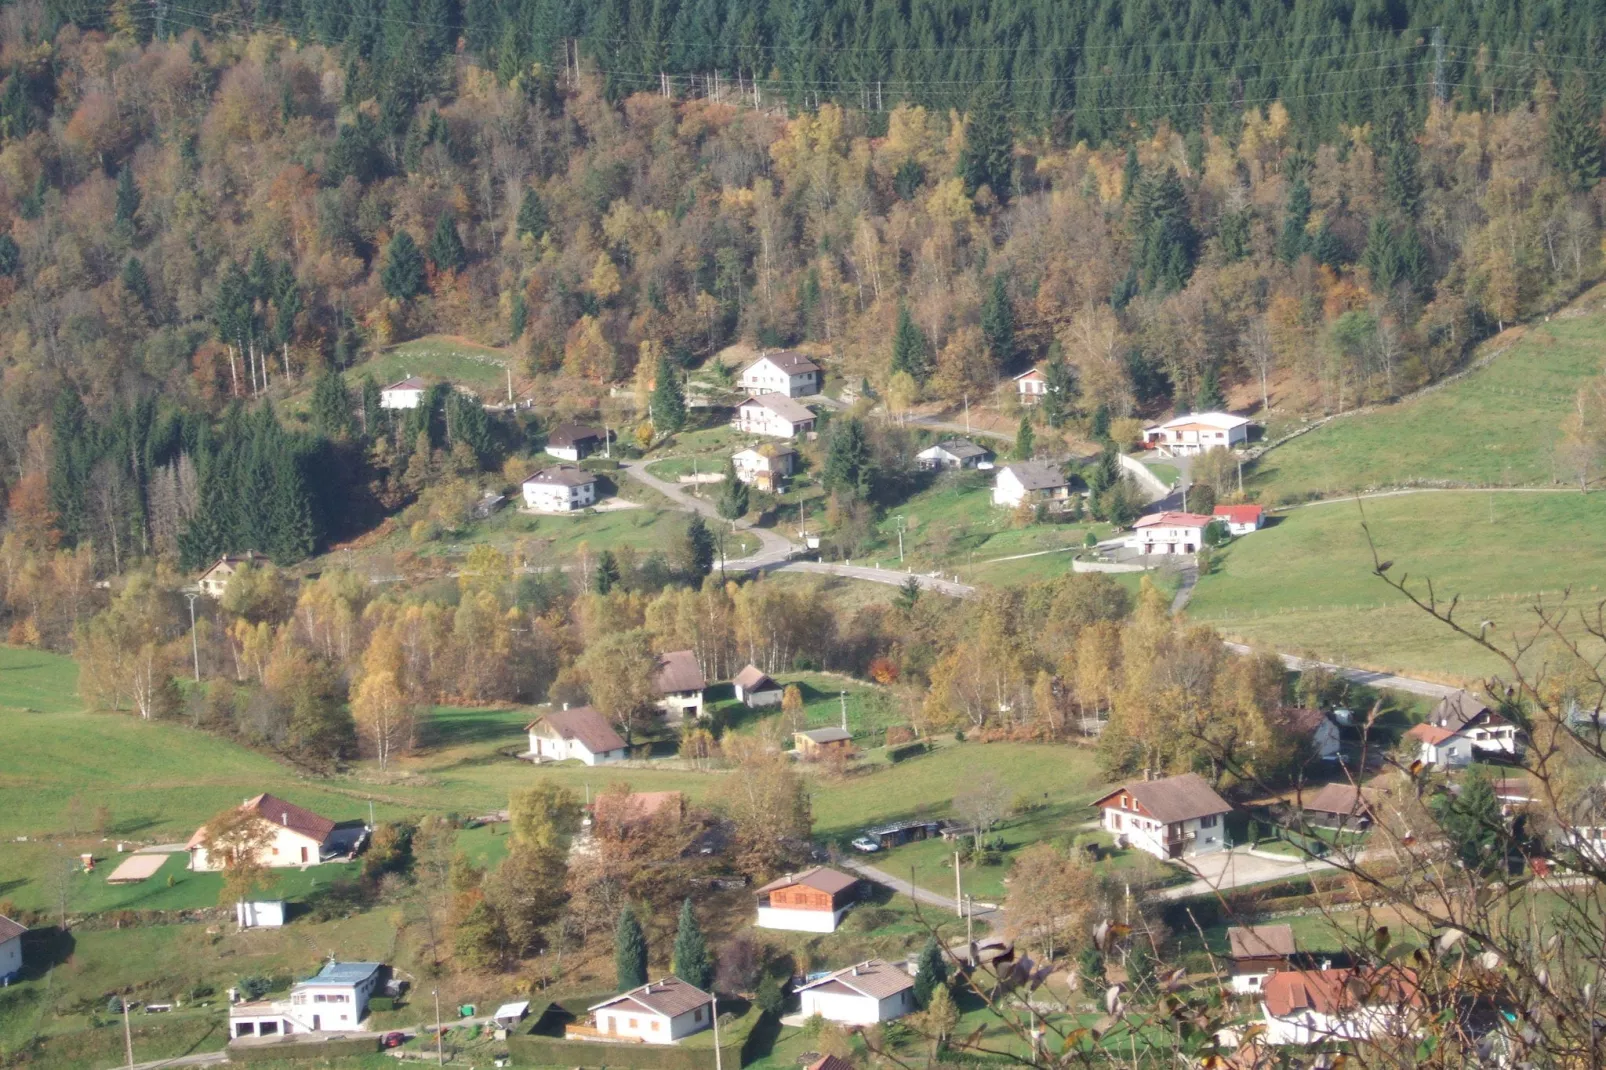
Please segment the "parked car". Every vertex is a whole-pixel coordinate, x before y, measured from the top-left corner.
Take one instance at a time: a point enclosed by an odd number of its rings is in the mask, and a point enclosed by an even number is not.
[[[398,1031],[392,1031],[383,1035],[381,1039],[381,1046],[386,1049],[398,1047],[404,1044],[407,1038],[405,1033]]]
[[[866,836],[861,836],[851,840],[851,846],[858,851],[866,853],[873,853],[880,850],[880,846],[878,842]]]

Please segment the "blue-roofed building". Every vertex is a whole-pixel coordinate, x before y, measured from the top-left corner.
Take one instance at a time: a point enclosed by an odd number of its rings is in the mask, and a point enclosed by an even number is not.
[[[383,964],[371,962],[331,962],[312,977],[294,984],[287,999],[234,1003],[230,1008],[230,1036],[234,1038],[311,1032],[340,1033],[361,1030],[370,997],[381,982],[385,969]]]

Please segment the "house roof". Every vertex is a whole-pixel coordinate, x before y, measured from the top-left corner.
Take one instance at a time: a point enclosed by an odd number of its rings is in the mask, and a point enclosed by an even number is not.
[[[883,999],[914,986],[914,982],[908,974],[881,959],[871,959],[834,972],[798,988],[799,992],[834,984],[842,986],[856,993],[876,999]]]
[[[1399,968],[1386,971],[1343,969],[1277,971],[1263,985],[1263,1000],[1271,1015],[1281,1018],[1305,1011],[1331,1016],[1353,1011],[1362,1006],[1420,1004],[1420,997],[1413,970]]]
[[[855,1070],[852,1064],[832,1054],[827,1054],[807,1066],[805,1070]]]
[[[1211,412],[1183,414],[1163,423],[1146,428],[1146,432],[1179,429],[1186,427],[1201,427],[1213,430],[1229,430],[1249,424],[1250,420],[1228,413]]]
[[[781,687],[767,674],[753,665],[749,664],[734,678],[733,684],[749,692],[777,690]]]
[[[851,733],[839,727],[827,727],[795,733],[798,736],[804,737],[815,743],[820,744],[850,740]]]
[[[1146,811],[1159,822],[1169,824],[1197,818],[1231,812],[1232,806],[1224,800],[1198,774],[1189,773],[1151,781],[1138,781],[1127,784],[1096,801],[1094,806],[1101,806],[1110,799],[1123,793],[1130,795]]]
[[[1234,926],[1226,930],[1231,956],[1236,959],[1271,957],[1287,957],[1297,953],[1292,927],[1286,924],[1256,926]]]
[[[680,811],[684,804],[684,794],[678,791],[658,791],[654,792],[631,792],[623,795],[604,793],[597,797],[594,811],[603,816],[616,806],[626,812],[615,815],[622,822],[644,820],[666,810]]]
[[[991,451],[964,438],[957,437],[942,440],[921,453],[928,453],[939,450],[960,459],[989,455]]]
[[[412,390],[421,391],[427,387],[422,378],[417,376],[409,376],[382,389],[387,391],[404,390]]]
[[[1288,731],[1306,737],[1314,735],[1327,720],[1326,715],[1319,710],[1301,707],[1282,707],[1279,713],[1279,724]]]
[[[0,943],[4,943],[22,935],[28,931],[28,927],[0,914]]]
[[[572,446],[580,442],[590,440],[602,440],[603,432],[596,428],[572,422],[566,422],[555,427],[548,436],[548,445],[556,445],[561,447]]]
[[[815,414],[804,405],[783,394],[776,393],[754,396],[750,396],[740,404],[739,408],[755,405],[768,409],[791,423],[797,423],[815,420]]]
[[[335,827],[335,822],[269,794],[265,793],[244,801],[239,808],[251,811],[264,820],[283,827],[322,844]],[[201,826],[192,836],[186,846],[192,850],[205,842],[205,827]]]
[[[823,866],[818,866],[796,874],[788,874],[757,889],[757,894],[763,894],[784,888],[800,885],[833,895],[853,887],[859,882],[857,878]]]
[[[201,573],[199,578],[203,579],[215,572],[224,568],[232,569],[242,564],[256,561],[256,552],[247,550],[244,554],[224,554]]]
[[[530,1005],[528,1000],[501,1004],[491,1017],[495,1020],[499,1020],[508,1018],[521,1019],[527,1014]]]
[[[1503,801],[1526,801],[1533,798],[1531,786],[1526,778],[1503,778],[1495,779],[1492,783],[1494,794]]]
[[[1133,525],[1135,529],[1157,526],[1203,528],[1211,522],[1212,518],[1201,514],[1177,511],[1166,511],[1144,516]]]
[[[1011,473],[1026,491],[1051,489],[1067,485],[1067,480],[1058,466],[1041,462],[1025,461],[1006,464],[1001,471]]]
[[[712,1002],[712,997],[677,977],[671,976],[619,994],[587,1009],[594,1011],[625,1002],[633,1002],[649,1012],[672,1018],[685,1014]]]
[[[1033,367],[1024,372],[1012,377],[1014,381],[1018,381],[1029,378],[1044,379],[1045,375],[1041,368]]]
[[[1405,733],[1406,737],[1416,739],[1428,745],[1436,746],[1456,736],[1459,731],[1424,723],[1414,726]]]
[[[1428,723],[1441,727],[1459,730],[1483,715],[1494,713],[1491,705],[1485,700],[1465,690],[1459,690],[1444,697],[1434,708],[1428,717]]]
[[[357,984],[367,979],[382,968],[382,964],[375,962],[329,962],[315,975],[303,983],[332,984]]]
[[[1348,783],[1334,782],[1325,785],[1313,794],[1303,800],[1303,810],[1354,817],[1370,814],[1370,804],[1357,786]]]
[[[706,687],[706,680],[693,650],[679,650],[659,655],[653,681],[654,689],[661,694],[666,694],[690,691],[699,691]]]
[[[760,363],[767,361],[788,374],[796,374],[821,371],[820,366],[803,354],[793,350],[783,350],[763,354],[745,369],[744,373]]]
[[[591,706],[583,706],[570,709],[551,712],[526,725],[527,732],[544,723],[565,740],[576,740],[594,755],[624,748],[628,745],[618,734],[605,716]]]
[[[543,469],[528,477],[523,483],[528,484],[553,485],[571,487],[582,486],[596,482],[596,475],[572,465],[560,464]]]
[[[1238,505],[1218,505],[1214,507],[1212,516],[1221,517],[1234,524],[1258,524],[1264,515],[1264,507],[1257,504],[1242,504]]]

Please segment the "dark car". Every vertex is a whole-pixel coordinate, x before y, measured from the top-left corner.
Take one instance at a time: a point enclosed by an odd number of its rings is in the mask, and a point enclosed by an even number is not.
[[[383,1035],[381,1039],[381,1046],[386,1049],[394,1048],[400,1046],[406,1041],[407,1037],[405,1033],[398,1031],[393,1031]]]

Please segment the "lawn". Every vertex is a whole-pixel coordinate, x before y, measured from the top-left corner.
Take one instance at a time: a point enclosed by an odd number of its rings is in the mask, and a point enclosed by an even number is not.
[[[370,375],[382,387],[411,375],[444,381],[471,391],[487,402],[504,403],[507,397],[506,367],[515,366],[514,390],[519,391],[521,378],[516,369],[517,362],[504,351],[480,345],[464,339],[440,335],[430,335],[394,346],[346,372],[348,382],[355,383]]]
[[[907,723],[889,694],[882,689],[842,674],[817,672],[774,673],[773,677],[782,687],[797,686],[804,701],[800,730],[841,725],[845,711],[848,728],[860,747],[882,746],[886,727]],[[777,706],[753,711],[735,699],[730,684],[719,684],[709,687],[705,699],[712,715],[722,718],[731,728],[744,731],[785,717]],[[784,727],[789,732],[795,729],[788,722]]]
[[[1350,501],[1292,509],[1263,531],[1238,540],[1218,555],[1213,574],[1202,578],[1188,610],[1191,616],[1244,640],[1295,653],[1311,652],[1342,663],[1462,681],[1496,671],[1497,662],[1409,605],[1372,574],[1373,561],[1361,527],[1362,509]],[[1606,545],[1598,536],[1606,516],[1606,495],[1451,492],[1414,494],[1367,500],[1362,506],[1381,559],[1392,562],[1390,576],[1409,576],[1413,589],[1423,591],[1430,577],[1440,597],[1462,596],[1458,617],[1475,628],[1487,619],[1494,637],[1504,638],[1531,625],[1530,605],[1541,592],[1553,601],[1565,585],[1575,584],[1575,596],[1592,605],[1606,574]]]
[[[1263,501],[1275,503],[1366,488],[1442,481],[1460,485],[1548,485],[1557,477],[1554,456],[1562,422],[1581,384],[1601,372],[1606,319],[1600,310],[1606,288],[1597,288],[1548,321],[1513,329],[1479,347],[1479,357],[1503,350],[1490,364],[1441,389],[1403,403],[1337,419],[1263,456],[1246,475]]]

